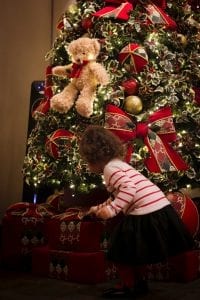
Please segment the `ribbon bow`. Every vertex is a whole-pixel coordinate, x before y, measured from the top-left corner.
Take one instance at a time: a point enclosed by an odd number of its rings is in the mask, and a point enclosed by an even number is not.
[[[129,13],[134,9],[137,4],[141,2],[140,0],[105,0],[105,2],[108,2],[112,4],[109,6],[107,6],[100,10],[95,13],[94,12],[94,16],[101,17],[112,17],[123,20],[128,20],[129,18]],[[151,3],[155,3],[154,4],[162,9],[165,9],[166,7],[166,0],[152,0],[152,2],[148,1]]]
[[[148,120],[145,122],[141,122],[134,124],[130,117],[123,111],[117,107],[113,105],[108,105],[106,109],[105,122],[105,128],[109,129],[119,137],[125,143],[129,142],[135,138],[139,138],[143,140],[144,144],[148,147],[149,155],[144,162],[149,171],[155,173],[159,173],[171,171],[184,170],[188,169],[187,165],[176,151],[172,147],[170,143],[176,140],[176,133],[172,117],[172,112],[170,107],[166,107],[161,109],[149,116]],[[128,146],[128,151],[130,152],[130,149]],[[130,159],[130,153],[129,154]]]
[[[174,20],[173,20],[163,11],[166,7],[166,0],[154,0],[150,1],[150,0],[145,3],[144,4],[142,0],[105,0],[105,2],[107,2],[111,3],[111,5],[105,7],[94,13],[94,16],[99,17],[111,17],[125,21],[129,20],[129,16],[131,11],[135,8],[137,4],[143,5],[146,11],[148,20],[147,19],[147,24],[163,24],[166,28],[174,30],[177,26]]]
[[[73,62],[72,69],[72,70],[69,76],[71,78],[77,78],[79,77],[81,72],[83,68],[88,62],[89,61],[82,61],[84,62],[80,64],[74,63]]]

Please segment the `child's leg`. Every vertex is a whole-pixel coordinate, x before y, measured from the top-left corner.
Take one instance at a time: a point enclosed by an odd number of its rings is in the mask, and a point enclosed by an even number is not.
[[[136,280],[136,282],[142,280],[146,280],[147,278],[147,269],[146,265],[140,265],[142,266],[138,266],[134,267],[134,271]]]
[[[135,282],[135,271],[133,267],[131,266],[126,265],[122,264],[117,264],[117,267],[119,276],[121,283],[120,282],[121,287],[133,288],[132,287],[134,286]]]
[[[134,272],[133,267],[121,264],[117,264],[118,273],[120,281],[120,282],[113,287],[114,288],[105,289],[102,295],[105,298],[124,297],[132,295],[131,294],[131,289],[133,288],[134,284]]]
[[[117,264],[118,274],[119,274],[120,282],[114,288],[106,289],[103,294],[103,297],[107,298],[112,297],[120,297],[132,295],[138,296],[139,295],[143,295],[147,293],[148,291],[148,287],[146,281],[144,280],[146,272],[146,268],[144,267],[135,267],[121,264]]]
[[[143,295],[148,293],[149,289],[147,279],[147,268],[144,264],[144,266],[141,266],[135,267],[135,276],[136,280],[135,281],[134,292],[135,296]]]

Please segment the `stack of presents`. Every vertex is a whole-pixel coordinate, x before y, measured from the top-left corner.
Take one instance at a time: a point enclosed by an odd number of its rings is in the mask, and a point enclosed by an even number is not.
[[[116,222],[119,222],[121,216],[119,215],[112,219],[104,221],[93,217],[83,217],[86,206],[72,206],[67,208],[63,203],[67,203],[65,193],[57,193],[47,198],[46,203],[36,204],[25,202],[16,203],[8,207],[2,221],[2,263],[4,267],[30,271],[35,275],[47,277],[74,282],[93,284],[99,283],[114,279],[118,277],[116,266],[105,258],[110,234]],[[148,270],[148,276],[150,280],[175,281],[189,282],[200,277],[200,231],[199,224],[200,202],[199,198],[192,199],[187,195],[179,191],[171,197],[173,205],[194,237],[196,244],[196,249],[169,259],[167,263],[161,263],[147,266]],[[98,194],[93,196],[97,204],[101,202],[98,198],[101,193],[96,193]],[[104,194],[100,200],[105,200],[106,194]],[[81,203],[88,204],[87,201]]]

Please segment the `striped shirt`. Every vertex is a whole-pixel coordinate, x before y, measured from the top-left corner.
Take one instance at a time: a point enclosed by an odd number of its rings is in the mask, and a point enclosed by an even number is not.
[[[166,197],[162,191],[153,183],[147,178],[131,166],[125,162],[118,159],[112,159],[104,168],[103,173],[107,190],[114,195],[114,201],[106,201],[102,206],[106,205],[109,211],[111,217],[115,216],[121,211],[127,215],[141,215],[150,213],[160,209],[170,204],[169,200]]]

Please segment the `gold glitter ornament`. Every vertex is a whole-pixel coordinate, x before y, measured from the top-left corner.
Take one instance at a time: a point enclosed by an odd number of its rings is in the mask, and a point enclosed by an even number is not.
[[[143,107],[142,101],[140,97],[132,95],[133,96],[129,96],[125,98],[124,103],[124,108],[127,113],[134,114],[138,114],[142,111]]]

